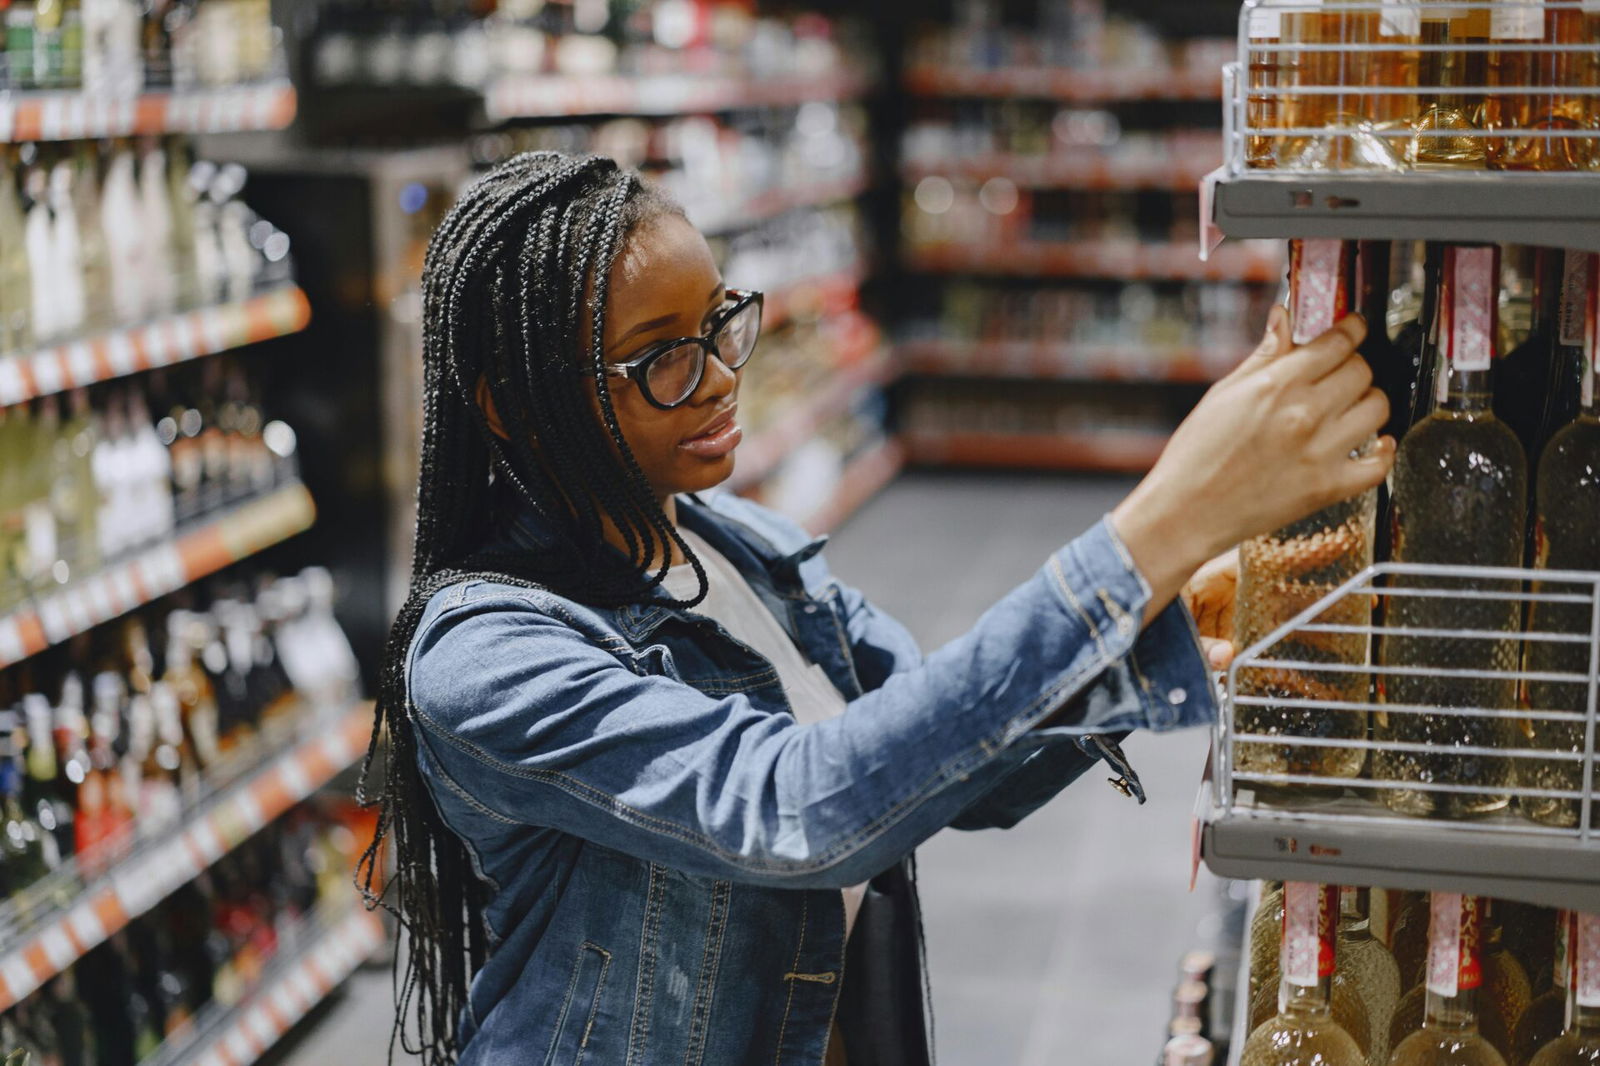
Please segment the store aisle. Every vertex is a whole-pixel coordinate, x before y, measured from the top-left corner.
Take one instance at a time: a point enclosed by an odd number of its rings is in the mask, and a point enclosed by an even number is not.
[[[1164,1037],[1178,957],[1195,943],[1196,922],[1208,908],[1209,892],[1187,893],[1190,812],[1206,747],[1203,732],[1131,738],[1126,747],[1150,794],[1143,808],[1110,788],[1103,773],[1091,773],[1017,828],[1007,832],[943,833],[919,851],[941,1064],[953,1066],[1128,1066],[1153,1059]],[[1050,551],[1097,521],[1132,485],[1126,480],[1077,477],[918,473],[901,477],[835,536],[828,552],[835,571],[909,625],[926,650],[957,636],[993,601],[1032,572]],[[285,1066],[382,1066],[388,1022],[389,982],[386,972],[363,972],[282,1061]]]

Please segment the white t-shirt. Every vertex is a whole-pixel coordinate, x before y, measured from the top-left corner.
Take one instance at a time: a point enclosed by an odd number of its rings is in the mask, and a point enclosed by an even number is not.
[[[704,566],[707,577],[707,596],[694,610],[720,624],[728,633],[766,658],[774,666],[796,719],[802,725],[821,721],[843,714],[848,703],[819,666],[809,662],[782,626],[734,566],[702,538],[680,526],[679,533]],[[676,599],[691,599],[700,588],[693,568],[686,563],[670,568],[662,584],[665,591]],[[864,884],[843,889],[847,938],[853,926],[865,889]]]

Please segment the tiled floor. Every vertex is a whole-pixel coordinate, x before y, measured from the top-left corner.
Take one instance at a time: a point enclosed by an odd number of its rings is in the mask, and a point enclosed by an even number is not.
[[[1163,1039],[1178,956],[1197,943],[1196,924],[1213,904],[1207,875],[1195,895],[1188,892],[1191,811],[1207,744],[1203,732],[1135,737],[1125,745],[1150,795],[1143,808],[1119,794],[1093,772],[1011,832],[943,833],[920,850],[940,1062],[946,1066],[1138,1066],[1153,1061]],[[828,551],[834,570],[908,625],[928,649],[963,632],[990,603],[1033,571],[1051,550],[1090,526],[1129,489],[1126,480],[915,473],[901,478],[836,535]],[[289,1066],[379,1066],[384,1062],[390,994],[387,972],[362,972],[281,1060]]]

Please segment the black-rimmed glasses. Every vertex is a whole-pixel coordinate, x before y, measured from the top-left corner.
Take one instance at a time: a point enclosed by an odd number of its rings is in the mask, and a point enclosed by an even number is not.
[[[669,339],[653,343],[630,361],[605,365],[607,375],[634,380],[649,403],[661,409],[669,409],[681,405],[693,395],[703,380],[707,356],[714,354],[731,370],[737,370],[747,363],[755,348],[760,331],[764,294],[753,290],[726,289],[724,307],[704,336]]]

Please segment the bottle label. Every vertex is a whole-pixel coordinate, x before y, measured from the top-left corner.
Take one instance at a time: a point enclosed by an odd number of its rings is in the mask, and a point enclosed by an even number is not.
[[[1431,899],[1427,988],[1437,995],[1450,997],[1481,986],[1482,974],[1479,953],[1479,906],[1477,898],[1460,894],[1434,892]]]
[[[1564,253],[1563,282],[1559,313],[1559,343],[1564,346],[1577,347],[1585,344],[1585,336],[1588,265],[1590,253],[1568,249]]]
[[[1528,3],[1523,0],[1504,0],[1493,5],[1491,12],[1491,36],[1496,40],[1506,41],[1523,40],[1539,40],[1543,39],[1544,17],[1542,2]]]
[[[1588,1008],[1600,1008],[1600,913],[1580,913],[1575,915],[1574,934],[1576,959],[1575,966],[1575,998],[1578,1006]]]
[[[1281,34],[1282,11],[1268,2],[1249,10],[1248,21],[1248,35],[1251,40],[1277,40]]]
[[[1412,0],[1383,0],[1381,8],[1380,23],[1380,35],[1386,37],[1411,37],[1420,34],[1421,24],[1421,15],[1417,3]]]
[[[1284,980],[1299,987],[1315,987],[1322,978],[1331,977],[1334,972],[1334,942],[1338,910],[1338,891],[1335,886],[1298,882],[1286,882],[1284,888],[1284,929],[1281,970]]]
[[[1453,259],[1451,276],[1452,294],[1448,335],[1450,364],[1454,369],[1464,371],[1490,370],[1494,341],[1492,334],[1497,284],[1495,274],[1496,248],[1490,247],[1456,247],[1449,250]]]
[[[1292,341],[1296,344],[1305,344],[1332,327],[1348,308],[1348,287],[1345,281],[1345,242],[1338,240],[1316,239],[1303,239],[1293,242],[1291,253],[1291,284],[1294,291]]]
[[[1558,910],[1556,918],[1556,933],[1552,975],[1554,986],[1563,989],[1568,988],[1574,959],[1570,946],[1572,933],[1573,913],[1565,910]]]

